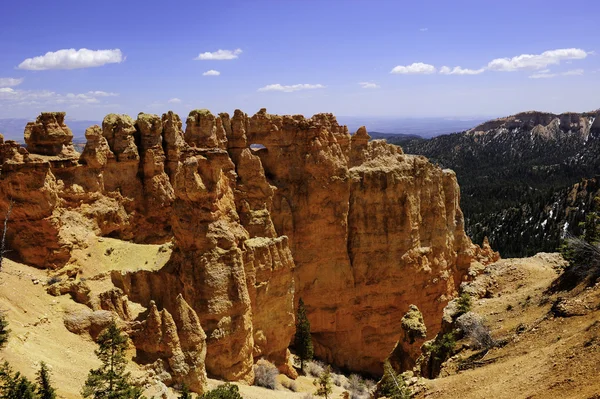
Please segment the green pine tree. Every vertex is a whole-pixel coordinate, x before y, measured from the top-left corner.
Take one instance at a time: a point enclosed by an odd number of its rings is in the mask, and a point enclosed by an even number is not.
[[[97,342],[99,346],[95,353],[102,363],[101,368],[90,370],[82,391],[83,398],[106,399],[137,399],[142,397],[141,393],[141,389],[132,385],[130,373],[125,372],[127,361],[125,357],[125,352],[128,346],[128,337],[117,327],[114,320],[99,337]]]
[[[313,383],[317,387],[317,391],[314,393],[318,396],[325,397],[325,399],[328,399],[332,393],[333,389],[333,385],[331,375],[331,368],[328,366],[325,370]]]
[[[5,399],[39,399],[35,392],[36,392],[36,385],[23,376],[18,372],[13,375],[12,369],[6,361],[0,368],[0,398]]]
[[[314,354],[311,332],[310,331],[310,323],[307,317],[304,303],[301,297],[299,301],[296,320],[296,330],[294,340],[294,345],[301,363],[301,369],[304,370],[304,363],[312,359]]]
[[[0,349],[4,347],[6,344],[8,340],[8,336],[10,331],[8,328],[8,323],[5,318],[5,317],[1,312],[0,314]]]
[[[56,399],[56,394],[55,389],[51,386],[50,373],[46,363],[41,362],[39,370],[37,376],[37,380],[38,386],[37,393],[40,399]]]
[[[397,374],[388,360],[384,364],[384,374],[378,386],[378,395],[392,399],[410,399],[410,393],[402,377]]]
[[[192,399],[192,395],[187,385],[185,383],[182,385],[181,392],[181,393],[178,399]]]

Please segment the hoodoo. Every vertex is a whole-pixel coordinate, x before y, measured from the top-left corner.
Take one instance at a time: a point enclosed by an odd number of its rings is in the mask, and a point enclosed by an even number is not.
[[[22,261],[41,268],[63,268],[72,262],[71,252],[103,236],[148,244],[174,242],[169,262],[156,271],[136,267],[110,272],[111,280],[125,295],[122,300],[142,305],[149,313],[130,330],[139,352],[147,361],[162,358],[174,381],[189,383],[200,390],[205,382],[204,369],[189,354],[203,354],[208,376],[253,382],[253,363],[262,357],[273,362],[285,373],[295,377],[288,348],[294,332],[294,304],[303,297],[310,318],[316,356],[351,370],[376,373],[404,335],[402,319],[413,303],[422,313],[428,338],[438,333],[443,308],[473,266],[497,260],[496,252],[473,245],[465,233],[455,173],[430,164],[425,157],[404,154],[399,147],[371,140],[364,126],[353,136],[328,113],[311,117],[270,115],[263,109],[251,117],[238,110],[231,116],[198,109],[190,112],[184,134],[181,119],[171,111],[161,116],[140,113],[136,120],[124,115],[108,114],[101,125],[86,130],[87,143],[81,156],[72,150],[72,135],[64,123],[64,113],[44,113],[26,129],[27,149],[11,141],[0,143],[0,205],[14,204],[8,234],[9,246]]]

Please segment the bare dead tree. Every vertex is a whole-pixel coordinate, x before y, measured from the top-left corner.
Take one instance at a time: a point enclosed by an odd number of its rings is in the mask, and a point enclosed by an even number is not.
[[[13,207],[14,201],[11,199],[9,202],[9,204],[4,220],[2,236],[0,244],[0,272],[2,268],[5,255],[8,251],[6,248],[6,239],[8,227],[9,218]]]

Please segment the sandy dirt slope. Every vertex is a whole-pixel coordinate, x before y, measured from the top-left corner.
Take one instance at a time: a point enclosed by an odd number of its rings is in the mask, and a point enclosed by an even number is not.
[[[485,317],[494,338],[509,338],[509,343],[501,348],[492,349],[482,360],[485,364],[472,369],[456,371],[461,358],[467,358],[472,352],[466,351],[457,355],[449,361],[440,378],[426,382],[429,388],[417,397],[430,399],[455,398],[537,399],[546,398],[599,398],[600,388],[600,333],[600,290],[598,286],[561,294],[575,303],[586,314],[564,318],[552,316],[551,307],[558,294],[545,298],[543,292],[558,275],[554,268],[562,263],[558,254],[539,254],[531,258],[503,260],[491,266],[488,274],[494,282],[489,289],[489,298],[480,299],[474,304],[473,311]]]
[[[46,272],[5,259],[0,277],[0,310],[4,311],[11,330],[7,347],[0,352],[0,357],[10,363],[14,370],[18,370],[30,379],[34,378],[40,361],[46,362],[52,370],[52,378],[62,398],[80,398],[79,391],[89,369],[98,365],[94,352],[96,345],[89,339],[70,333],[63,324],[63,317],[67,312],[85,309],[88,307],[76,303],[68,296],[54,297],[47,294],[43,284],[48,278]],[[39,284],[33,284],[36,279]]]
[[[9,361],[14,371],[19,371],[32,380],[42,360],[51,368],[53,382],[59,397],[68,399],[81,397],[79,393],[90,369],[100,365],[93,352],[98,346],[86,335],[81,336],[71,333],[65,328],[63,320],[68,313],[90,309],[85,305],[75,302],[70,295],[52,296],[46,292],[47,282],[53,272],[38,269],[6,259],[0,274],[0,311],[4,312],[11,331],[7,347],[0,352],[0,361]],[[109,271],[113,270],[158,269],[166,263],[171,253],[169,245],[140,245],[102,237],[87,248],[78,251],[74,261],[60,272],[63,281],[67,270],[79,269],[77,279],[83,279],[90,288],[92,295],[112,288]],[[314,393],[316,389],[312,382],[315,378],[302,376],[295,382],[298,392],[293,392],[283,386],[292,381],[280,374],[276,390],[238,384],[244,398],[252,399],[273,398],[302,398],[308,393]],[[163,386],[154,386],[146,391],[146,395],[173,399],[178,397],[178,393]],[[141,377],[144,373],[135,363],[130,362],[129,369],[135,377]],[[224,382],[211,379],[208,384],[211,390]],[[334,397],[339,397],[344,390],[334,385]],[[137,308],[132,306],[134,312],[142,310]],[[129,355],[133,358],[134,352],[130,351]]]

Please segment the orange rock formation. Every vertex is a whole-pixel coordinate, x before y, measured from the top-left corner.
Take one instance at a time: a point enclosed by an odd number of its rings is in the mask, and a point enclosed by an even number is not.
[[[144,328],[160,320],[163,326],[152,330],[153,345],[137,340],[142,351],[169,360],[177,349],[174,338],[163,344],[154,334],[172,335],[169,316],[178,314],[182,300],[191,306],[206,337],[206,370],[211,376],[253,382],[253,362],[262,357],[274,362],[282,372],[294,377],[287,349],[294,332],[294,305],[301,296],[307,305],[317,356],[351,370],[376,373],[403,335],[401,319],[413,303],[422,313],[429,338],[439,330],[442,310],[474,262],[486,263],[497,256],[487,247],[485,251],[472,244],[464,232],[463,217],[459,207],[459,189],[454,172],[436,167],[422,157],[403,154],[400,148],[381,141],[370,141],[365,127],[353,135],[330,114],[318,114],[312,117],[269,115],[264,108],[251,118],[237,109],[232,117],[225,113],[215,116],[206,110],[191,111],[184,134],[180,117],[170,112],[161,116],[140,113],[135,121],[126,115],[108,115],[101,125],[86,130],[87,143],[81,155],[72,152],[63,113],[42,114],[28,131],[47,132],[28,135],[28,150],[10,141],[0,144],[0,207],[14,201],[8,238],[11,248],[26,262],[39,267],[60,268],[69,261],[71,249],[84,246],[90,237],[107,236],[143,243],[160,243],[175,239],[171,260],[160,271],[112,272],[112,281],[130,300],[152,309]],[[202,384],[202,371],[192,378],[174,374],[179,381]],[[107,297],[101,301],[110,310],[114,300]]]

